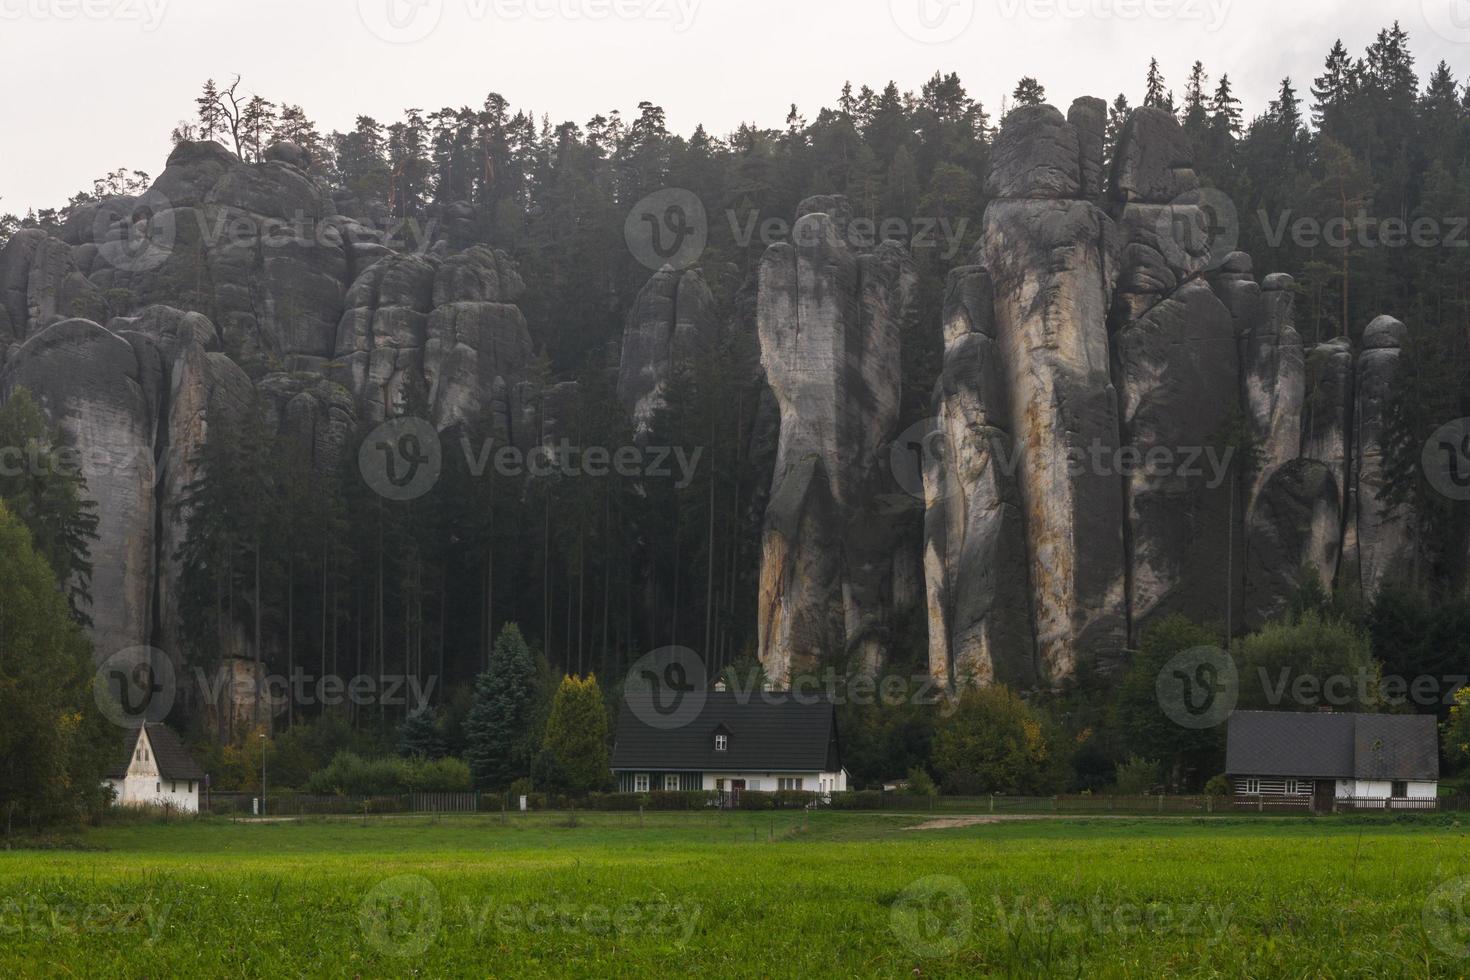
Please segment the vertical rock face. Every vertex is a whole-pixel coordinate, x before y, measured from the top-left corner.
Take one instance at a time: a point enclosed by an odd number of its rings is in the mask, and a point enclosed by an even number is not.
[[[1336,484],[1340,509],[1345,508],[1348,485],[1348,466],[1352,442],[1350,430],[1353,409],[1354,373],[1354,357],[1350,342],[1344,337],[1311,348],[1306,357],[1306,380],[1302,422],[1302,456],[1327,464]]]
[[[1049,106],[1014,110],[996,141],[989,188],[997,197],[987,211],[977,256],[994,281],[995,319],[1006,406],[1021,452],[1018,477],[1029,551],[1038,657],[1044,676],[1057,682],[1073,675],[1081,659],[1122,652],[1127,633],[1121,482],[1117,475],[1071,464],[1095,451],[1111,459],[1120,445],[1116,395],[1111,381],[1107,323],[1118,244],[1115,223],[1096,204],[1074,198],[1081,192],[1081,161],[1077,131]]]
[[[698,268],[680,272],[667,267],[652,277],[640,292],[628,316],[624,331],[618,378],[618,396],[638,432],[646,431],[654,414],[664,403],[664,391],[675,369],[713,346],[717,327],[714,299]]]
[[[761,656],[767,672],[777,680],[845,655],[861,670],[876,670],[882,658],[894,558],[891,523],[876,511],[888,474],[883,453],[894,436],[898,418],[900,331],[910,312],[915,275],[904,248],[887,242],[871,253],[858,255],[846,241],[841,201],[804,203],[790,243],[773,245],[762,260],[757,317],[762,363],[780,409],[781,424],[772,493],[766,514],[759,605]]]
[[[1386,583],[1412,578],[1415,552],[1410,517],[1403,507],[1392,512],[1380,496],[1385,487],[1384,458],[1385,412],[1408,328],[1393,317],[1380,316],[1365,329],[1357,369],[1355,421],[1358,448],[1353,489],[1356,552],[1353,556],[1355,578],[1365,595],[1372,596]]]
[[[0,252],[0,324],[0,362],[4,361],[4,348],[13,343],[19,343],[53,323],[70,318],[102,319],[105,314],[105,303],[98,289],[79,271],[71,247],[38,229],[24,229],[15,233]]]
[[[928,606],[930,672],[936,681],[949,688],[1002,683],[1027,690],[1038,682],[1031,614],[1030,576],[1019,488],[1016,478],[1017,447],[1006,412],[993,317],[993,296],[989,275],[979,267],[955,269],[947,286],[944,320],[946,347],[943,370],[935,395],[936,429],[923,448],[925,503],[924,572]]]
[[[1222,251],[1179,126],[1167,112],[1140,110],[1121,133],[1109,187],[1100,187],[1100,106],[1083,99],[1064,118],[1049,106],[1020,109],[1008,116],[993,148],[992,195],[974,267],[956,271],[943,322],[946,351],[925,467],[925,562],[932,674],[945,683],[1067,684],[1086,662],[1106,669],[1156,621],[1173,613],[1238,630],[1279,615],[1308,568],[1330,583],[1338,573],[1351,471],[1361,493],[1382,483],[1371,454],[1356,468],[1353,429],[1366,429],[1365,446],[1381,440],[1381,398],[1396,358],[1395,330],[1382,324],[1367,333],[1374,349],[1357,367],[1345,341],[1321,346],[1307,363],[1293,323],[1293,282],[1278,274],[1256,283],[1249,256]],[[1368,529],[1363,564],[1369,589],[1403,559],[1403,530],[1378,507],[1356,517]],[[1000,465],[1010,442],[1016,447],[1013,466]]]
[[[92,545],[92,633],[99,659],[132,646],[166,643],[165,650],[178,651],[177,566],[172,557],[183,540],[186,518],[177,511],[185,489],[196,476],[191,463],[204,440],[211,411],[238,411],[250,398],[250,382],[234,363],[205,349],[216,333],[212,323],[198,315],[156,306],[133,318],[112,321],[116,332],[84,319],[59,321],[33,335],[0,371],[0,402],[22,386],[31,392],[70,445],[81,453],[90,498],[97,502],[98,538]]]

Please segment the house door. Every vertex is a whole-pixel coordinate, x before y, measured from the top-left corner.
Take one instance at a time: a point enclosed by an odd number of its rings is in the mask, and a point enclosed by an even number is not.
[[[1335,780],[1316,780],[1313,807],[1314,811],[1318,813],[1328,813],[1332,812],[1335,800]]]
[[[738,804],[740,797],[746,786],[746,781],[742,779],[740,780],[732,780],[730,785],[731,789],[732,803]]]

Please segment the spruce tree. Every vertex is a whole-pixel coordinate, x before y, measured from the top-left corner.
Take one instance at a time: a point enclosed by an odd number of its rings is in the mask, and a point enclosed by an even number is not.
[[[466,748],[465,756],[478,785],[494,789],[502,789],[529,772],[535,736],[529,730],[534,711],[536,673],[534,660],[518,626],[513,623],[507,625],[497,638],[489,667],[476,681],[474,703],[465,724]]]

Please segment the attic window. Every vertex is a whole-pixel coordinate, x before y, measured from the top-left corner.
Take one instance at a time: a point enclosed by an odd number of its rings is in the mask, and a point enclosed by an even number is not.
[[[723,734],[717,734],[715,737],[715,752],[726,752],[728,748],[728,736]]]

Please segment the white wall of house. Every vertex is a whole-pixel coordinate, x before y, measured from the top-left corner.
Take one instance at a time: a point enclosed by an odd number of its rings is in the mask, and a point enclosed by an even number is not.
[[[1392,783],[1388,781],[1358,780],[1337,780],[1337,798],[1342,799],[1387,799],[1392,797]],[[1432,800],[1438,797],[1438,786],[1436,782],[1418,781],[1409,781],[1407,787],[1407,799],[1416,800],[1423,799]]]
[[[167,805],[185,812],[197,813],[199,808],[199,781],[165,780],[159,772],[153,750],[144,728],[135,746],[129,767],[124,778],[107,780],[115,791],[118,804],[128,806],[151,805]]]
[[[820,793],[847,792],[847,775],[845,770],[834,773],[808,772],[773,773],[707,772],[703,774],[703,788],[707,791],[714,791],[722,787],[719,781],[723,780],[723,789],[730,790],[734,781],[744,780],[746,791],[775,792],[781,788],[781,780],[799,780],[801,784],[797,788],[803,791]]]

